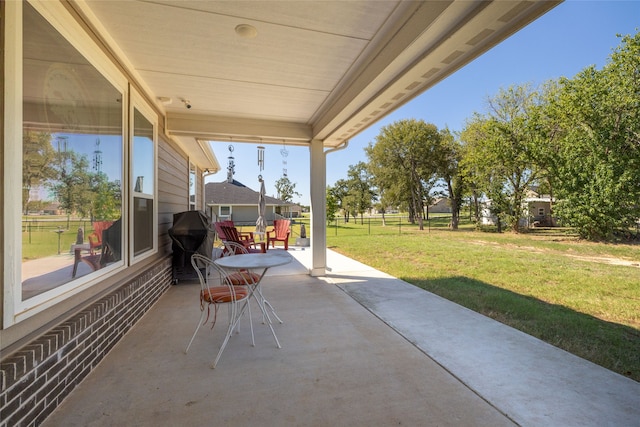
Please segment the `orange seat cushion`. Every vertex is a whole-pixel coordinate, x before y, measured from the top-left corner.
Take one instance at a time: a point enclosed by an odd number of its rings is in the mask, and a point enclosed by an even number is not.
[[[226,303],[234,301],[233,295],[230,290],[228,286],[214,286],[216,287],[211,287],[202,291],[201,296],[201,300],[208,303]],[[235,299],[237,300],[242,299],[247,297],[248,293],[247,289],[243,287],[235,287]]]
[[[233,285],[239,285],[254,284],[258,282],[260,278],[260,275],[246,271],[239,271],[229,275],[228,278]]]

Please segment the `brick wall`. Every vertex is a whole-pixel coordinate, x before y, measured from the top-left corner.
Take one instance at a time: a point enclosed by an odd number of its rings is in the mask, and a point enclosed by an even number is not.
[[[87,375],[171,285],[172,281],[171,262],[169,258],[157,264],[116,290],[52,329],[10,356],[0,363],[0,427],[27,426],[38,426]]]

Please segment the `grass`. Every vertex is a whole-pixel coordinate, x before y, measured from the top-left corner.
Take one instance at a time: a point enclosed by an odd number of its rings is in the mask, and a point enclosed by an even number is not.
[[[83,227],[86,242],[86,237],[92,230],[91,222],[88,220],[69,220],[65,217],[55,216],[48,216],[44,217],[29,217],[28,221],[24,221],[22,227],[22,257],[23,261],[36,259],[55,255],[58,253],[58,236],[60,238],[60,249],[61,253],[68,253],[72,244],[76,243],[77,232],[79,227]],[[64,230],[59,236],[56,230]]]
[[[433,215],[422,231],[400,216],[388,216],[384,228],[381,218],[352,219],[347,224],[340,218],[327,227],[327,243],[330,248],[378,269],[541,339],[549,343],[640,382],[640,246],[582,242],[568,229],[540,229],[524,234],[480,232],[468,221],[463,221],[459,231],[448,230],[449,217]],[[87,235],[91,228],[90,224],[67,223],[66,218],[48,218],[23,228],[23,259],[33,259],[56,254],[58,245],[57,227],[65,229],[60,238],[62,252],[68,251],[71,244],[75,242],[77,227],[83,226]],[[308,217],[292,223],[291,245],[299,235],[300,224],[304,223],[310,236]],[[606,258],[625,261],[627,265],[612,265],[602,261]]]
[[[337,237],[327,233],[327,243],[330,248],[385,272],[541,339],[549,343],[640,382],[640,245],[612,245],[581,242],[567,230],[548,230],[518,235],[510,233],[503,234],[474,231],[469,224],[458,231],[447,230],[444,226],[422,231],[406,226],[401,234],[361,234],[361,229],[349,234],[345,228]],[[602,261],[604,257],[626,265],[613,265]]]

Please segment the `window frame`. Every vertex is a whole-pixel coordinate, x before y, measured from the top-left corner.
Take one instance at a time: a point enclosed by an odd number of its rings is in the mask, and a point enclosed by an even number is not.
[[[225,219],[231,219],[232,215],[233,209],[232,205],[219,205],[218,208],[218,217],[219,219],[225,217]],[[230,210],[229,211],[228,215],[224,215],[222,214],[222,210],[223,208],[227,208]]]
[[[129,263],[132,265],[158,253],[158,132],[159,120],[158,115],[135,88],[130,87],[129,115],[128,156],[127,162],[129,182],[127,186],[129,193],[128,201],[129,213],[128,217],[129,221],[129,239],[128,243],[129,251]],[[150,122],[153,127],[153,189],[152,193],[138,193],[134,191],[135,179],[133,175],[133,164],[135,160],[133,157],[135,125],[134,122],[136,109]],[[135,233],[135,228],[134,219],[135,211],[134,206],[136,197],[142,195],[146,199],[152,196],[153,215],[152,236],[152,247],[137,255],[134,250],[135,241],[134,237]]]
[[[4,119],[2,147],[4,152],[3,179],[4,202],[3,215],[3,274],[4,292],[2,300],[2,328],[5,329],[49,308],[91,287],[125,267],[124,259],[103,269],[101,274],[82,277],[22,301],[22,265],[21,203],[6,203],[21,199],[21,185],[15,185],[21,182],[22,166],[22,144],[12,144],[7,141],[23,141],[23,49],[23,2],[5,2],[4,75],[5,82],[11,82],[4,87]],[[109,59],[87,34],[82,27],[68,12],[61,2],[47,2],[27,1],[30,5],[106,79],[122,96],[122,114],[123,172],[126,164],[127,116],[128,82],[126,77]],[[128,206],[123,203],[122,216],[126,215]],[[123,197],[126,197],[126,184],[123,184]]]

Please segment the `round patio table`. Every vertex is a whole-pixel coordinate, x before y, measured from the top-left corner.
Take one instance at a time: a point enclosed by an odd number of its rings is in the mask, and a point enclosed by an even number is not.
[[[250,270],[261,269],[263,270],[258,279],[254,282],[247,283],[250,289],[250,294],[249,298],[253,297],[256,300],[271,331],[278,348],[282,348],[281,347],[272,325],[271,319],[265,307],[268,307],[279,322],[283,323],[276,313],[274,308],[264,296],[261,289],[261,282],[267,271],[270,268],[286,264],[292,261],[293,257],[285,251],[276,250],[263,253],[253,253],[236,255],[219,258],[214,261],[217,265],[225,269],[236,270]],[[246,308],[246,304],[235,322],[237,323],[241,317]]]

